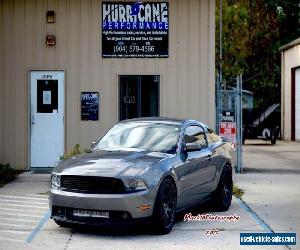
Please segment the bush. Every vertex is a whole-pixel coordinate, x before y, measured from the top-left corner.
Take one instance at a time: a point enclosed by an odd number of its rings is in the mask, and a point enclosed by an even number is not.
[[[240,199],[242,199],[243,196],[245,192],[244,190],[235,185],[233,187],[233,192],[234,196],[235,196]]]
[[[19,175],[19,174],[23,172],[23,170],[11,168],[9,164],[4,164],[6,165],[0,164],[0,187],[1,187],[5,184],[15,179],[15,177]]]
[[[84,150],[81,149],[79,144],[76,144],[70,151],[65,153],[64,155],[60,156],[60,160],[62,161],[66,161],[65,160],[69,159],[78,155],[80,155],[87,152],[89,150],[84,149]]]

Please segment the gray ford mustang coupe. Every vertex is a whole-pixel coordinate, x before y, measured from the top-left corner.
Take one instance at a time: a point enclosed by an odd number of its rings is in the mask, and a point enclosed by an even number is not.
[[[233,148],[229,142],[224,141],[207,126],[200,122],[193,120],[178,120],[166,118],[142,118],[122,121],[113,126],[102,139],[98,141],[90,151],[84,155],[62,162],[53,170],[50,186],[50,200],[51,218],[60,226],[71,226],[76,224],[103,225],[113,223],[140,221],[149,221],[158,234],[165,234],[170,232],[174,224],[176,212],[181,211],[187,208],[211,199],[215,207],[220,211],[228,209],[231,203],[233,183],[232,178],[232,169],[234,165]]]

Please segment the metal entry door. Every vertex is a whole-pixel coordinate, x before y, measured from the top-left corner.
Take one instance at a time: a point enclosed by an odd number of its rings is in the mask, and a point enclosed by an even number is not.
[[[30,78],[31,99],[30,130],[31,139],[30,144],[30,167],[54,167],[59,161],[59,156],[63,155],[64,151],[64,71],[30,71]]]

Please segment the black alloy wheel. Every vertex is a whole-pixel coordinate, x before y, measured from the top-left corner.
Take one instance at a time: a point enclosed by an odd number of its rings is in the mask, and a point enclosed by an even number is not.
[[[154,229],[156,233],[161,234],[165,234],[169,233],[172,229],[175,221],[176,206],[177,200],[176,188],[172,180],[168,178],[166,178],[162,183],[159,188],[155,203],[154,209],[153,218]]]

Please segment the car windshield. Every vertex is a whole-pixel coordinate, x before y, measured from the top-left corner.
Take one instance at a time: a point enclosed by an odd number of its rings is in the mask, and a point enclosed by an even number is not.
[[[103,137],[97,145],[96,144],[95,150],[104,149],[116,149],[135,148],[147,150],[151,151],[155,151],[167,153],[175,153],[176,151],[178,139],[179,138],[180,126],[173,124],[137,122],[126,122],[122,123],[119,123],[109,130],[107,134]]]

